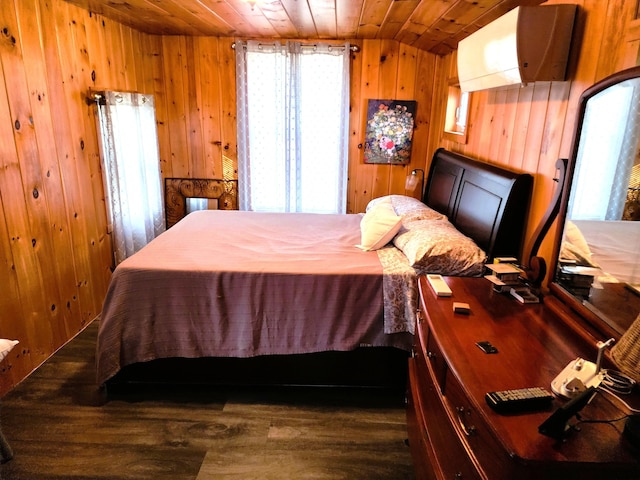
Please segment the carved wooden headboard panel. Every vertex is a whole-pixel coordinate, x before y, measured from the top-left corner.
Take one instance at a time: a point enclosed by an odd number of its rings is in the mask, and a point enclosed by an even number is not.
[[[533,177],[529,174],[510,170],[486,163],[440,148],[435,153],[432,160],[423,199],[424,203],[447,216],[459,231],[470,237],[486,252],[490,260],[496,256],[511,256],[521,258],[521,250],[532,191]]]
[[[182,178],[165,178],[165,205],[166,227],[170,228],[187,214],[186,198],[205,198],[218,200],[218,209],[223,210],[238,210],[237,191],[237,180],[204,179]]]

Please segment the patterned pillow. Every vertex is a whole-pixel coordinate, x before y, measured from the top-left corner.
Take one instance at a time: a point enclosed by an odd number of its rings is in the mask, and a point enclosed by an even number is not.
[[[404,224],[418,220],[445,220],[446,216],[434,210],[417,199],[409,196],[393,194],[373,199],[369,203],[365,211],[367,211],[379,202],[390,200],[397,215],[401,216]]]
[[[432,273],[457,276],[478,276],[482,274],[486,257],[485,252],[476,245],[474,241],[460,232],[449,221],[442,221],[420,220],[404,225],[393,241],[394,245],[403,252],[411,264],[419,274]]]

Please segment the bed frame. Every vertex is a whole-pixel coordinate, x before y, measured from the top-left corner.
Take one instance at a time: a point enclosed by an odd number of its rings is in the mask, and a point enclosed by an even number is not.
[[[533,180],[531,175],[517,172],[474,160],[441,148],[435,152],[430,166],[427,185],[423,198],[423,202],[441,213],[445,214],[458,230],[470,237],[485,251],[490,259],[500,256],[520,258],[532,190]]]
[[[108,382],[108,388],[114,389],[135,384],[172,383],[242,385],[310,385],[393,388],[403,392],[406,386],[406,378],[408,352],[393,348],[378,347],[374,348],[361,348],[348,352],[325,352],[309,354],[243,358],[160,359],[145,363],[126,366]],[[532,177],[477,161],[439,148],[435,153],[431,162],[426,190],[423,199],[424,203],[446,215],[459,230],[474,239],[490,258],[497,256],[514,256],[519,258],[532,187]],[[219,180],[167,179],[167,226],[169,227],[185,214],[185,199],[191,196],[209,198],[224,198],[222,209],[237,205],[235,184],[223,183]]]

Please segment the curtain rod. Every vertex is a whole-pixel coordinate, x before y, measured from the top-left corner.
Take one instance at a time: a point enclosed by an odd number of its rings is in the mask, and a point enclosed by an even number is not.
[[[87,105],[91,105],[95,103],[104,105],[106,100],[105,99],[105,93],[104,91],[100,91],[90,90],[85,98]]]
[[[359,52],[361,48],[357,45],[351,45],[349,49],[353,52]],[[301,44],[302,47],[315,47],[319,44]],[[264,45],[268,46],[272,46],[276,44],[274,43],[260,43],[257,45],[261,46]],[[343,45],[331,45],[330,43],[329,47],[336,48],[342,48],[345,46]],[[236,44],[235,42],[231,44],[231,48],[234,49],[236,48]]]

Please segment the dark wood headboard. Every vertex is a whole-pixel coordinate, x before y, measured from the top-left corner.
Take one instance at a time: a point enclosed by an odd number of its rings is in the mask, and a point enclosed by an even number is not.
[[[430,167],[423,202],[432,208],[446,215],[459,231],[472,238],[487,254],[490,260],[498,256],[512,256],[521,260],[523,240],[530,203],[533,182],[533,178],[530,174],[516,172],[472,159],[440,148],[435,152]]]
[[[238,209],[237,195],[237,180],[203,179],[179,178],[165,178],[165,205],[166,227],[170,228],[187,214],[186,198],[197,198],[218,199],[218,209],[223,210],[234,210]]]

